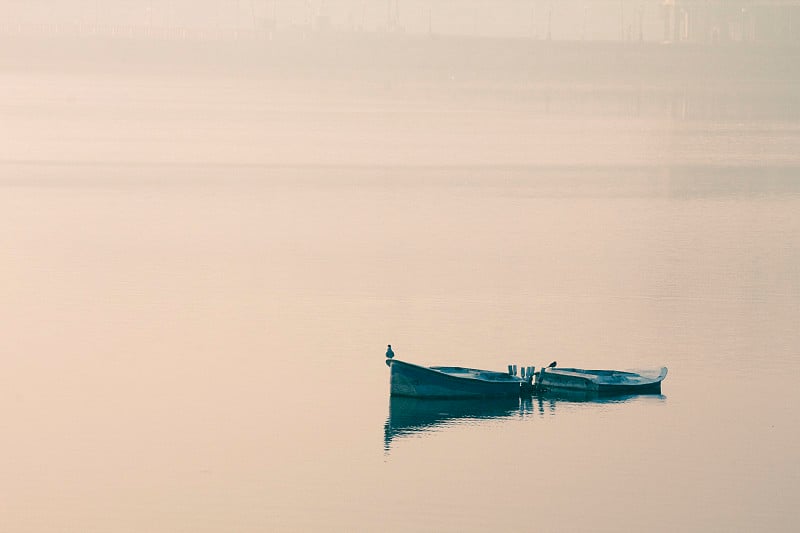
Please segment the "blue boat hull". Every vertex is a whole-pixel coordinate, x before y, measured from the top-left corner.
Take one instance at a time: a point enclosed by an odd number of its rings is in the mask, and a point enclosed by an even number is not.
[[[468,376],[472,371],[488,378],[462,377],[431,368],[425,367],[390,359],[387,363],[391,370],[391,395],[422,398],[468,398],[517,396],[521,394],[522,381],[506,374],[470,369],[459,369],[465,371],[463,375]]]

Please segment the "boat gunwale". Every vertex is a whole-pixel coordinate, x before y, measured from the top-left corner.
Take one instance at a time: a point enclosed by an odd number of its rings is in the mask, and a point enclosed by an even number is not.
[[[598,386],[617,387],[635,387],[651,385],[659,383],[665,379],[668,372],[667,367],[660,367],[658,375],[652,374],[648,375],[641,372],[648,372],[644,370],[638,372],[634,370],[619,371],[611,370],[588,370],[572,368],[547,368],[544,374],[556,377],[561,376],[585,380],[597,384]],[[603,379],[611,376],[640,377],[642,381],[635,383],[630,383],[608,382]],[[651,369],[650,372],[655,372],[655,369]]]
[[[388,367],[398,363],[419,370],[423,370],[434,374],[439,378],[444,377],[451,380],[462,382],[480,382],[490,384],[520,384],[526,382],[520,378],[515,376],[509,376],[510,379],[496,380],[482,378],[476,375],[462,376],[451,374],[436,369],[436,367],[426,367],[394,359],[386,359]],[[474,371],[481,373],[489,372],[499,375],[508,375],[502,372],[482,370],[465,367],[438,367],[441,368],[456,368]]]

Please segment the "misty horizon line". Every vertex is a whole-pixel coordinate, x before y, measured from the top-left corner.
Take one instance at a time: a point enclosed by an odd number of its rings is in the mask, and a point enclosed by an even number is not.
[[[267,0],[244,2],[184,2],[180,0],[143,2],[139,5],[108,2],[102,4],[85,0],[74,0],[46,8],[32,4],[8,5],[0,19],[0,34],[41,36],[70,35],[170,40],[254,40],[293,36],[360,34],[381,35],[422,35],[600,42],[690,42],[709,43],[744,42],[773,42],[800,44],[800,0],[789,2],[743,1],[735,3],[647,0],[563,1],[507,0],[501,4],[476,0],[453,4],[423,0],[398,0],[374,1],[338,0],[294,2]]]
[[[208,43],[265,43],[287,41],[310,41],[351,40],[362,38],[396,41],[406,39],[410,41],[424,39],[510,41],[515,42],[593,44],[646,45],[690,47],[695,46],[720,47],[737,47],[744,46],[763,47],[800,48],[800,40],[780,40],[728,39],[712,41],[678,40],[630,36],[621,39],[612,37],[566,37],[535,35],[509,35],[429,31],[419,32],[388,30],[384,28],[366,29],[330,28],[319,30],[297,26],[267,31],[243,28],[239,29],[205,29],[156,26],[114,25],[85,26],[80,24],[42,25],[18,25],[0,24],[0,37],[26,39],[74,39],[88,41],[165,42]]]

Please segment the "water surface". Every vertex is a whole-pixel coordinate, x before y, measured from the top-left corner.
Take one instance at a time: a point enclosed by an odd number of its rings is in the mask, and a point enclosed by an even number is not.
[[[6,435],[0,447],[0,514],[8,531],[290,531],[309,530],[468,531],[537,529],[561,531],[678,530],[711,531],[792,530],[798,519],[800,421],[794,400],[800,302],[800,136],[792,90],[751,89],[762,97],[731,96],[721,108],[702,92],[644,91],[638,108],[629,87],[582,99],[580,86],[521,97],[448,86],[273,84],[260,80],[136,75],[125,79],[18,72],[4,75],[0,175],[1,244],[0,418]],[[668,365],[662,395],[591,401],[568,397],[505,402],[428,404],[390,400],[383,354],[386,343],[411,362],[502,369],[508,364],[620,368]],[[795,114],[774,113],[776,93]]]

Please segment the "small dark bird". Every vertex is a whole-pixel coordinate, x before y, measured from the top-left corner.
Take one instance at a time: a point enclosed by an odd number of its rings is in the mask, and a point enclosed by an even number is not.
[[[386,358],[391,359],[394,357],[394,353],[390,344],[388,347],[386,353]]]
[[[557,362],[555,360],[548,365],[548,368],[555,368],[557,366]]]

